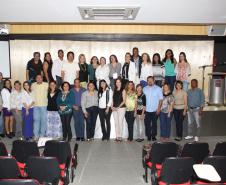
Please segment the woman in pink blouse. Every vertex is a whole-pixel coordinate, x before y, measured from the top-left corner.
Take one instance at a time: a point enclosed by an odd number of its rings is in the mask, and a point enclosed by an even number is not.
[[[179,61],[176,66],[175,69],[176,76],[176,80],[182,81],[183,83],[183,90],[186,91],[188,90],[189,81],[188,78],[191,74],[191,70],[190,65],[187,61],[186,56],[187,55],[183,52],[182,51],[179,55]]]

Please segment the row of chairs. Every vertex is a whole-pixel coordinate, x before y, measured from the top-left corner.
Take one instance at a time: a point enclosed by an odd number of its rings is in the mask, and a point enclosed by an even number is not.
[[[11,158],[9,155],[4,143],[0,143],[0,179],[7,179],[19,177],[24,178],[33,178],[37,180],[41,183],[46,182],[50,182],[56,185],[56,181],[60,180],[61,184],[69,184],[70,178],[73,183],[74,177],[74,171],[77,166],[77,157],[78,143],[75,144],[73,153],[72,155],[70,144],[65,141],[60,141],[52,140],[46,142],[43,154],[40,157],[39,149],[36,142],[20,140],[15,140],[12,145]],[[15,165],[9,165],[10,163]],[[9,166],[6,169],[5,166]],[[69,170],[72,172],[69,174]],[[18,169],[20,173],[18,174]],[[12,166],[14,167],[12,170]]]
[[[210,155],[208,143],[194,142],[190,143],[186,143],[183,148],[180,148],[176,143],[170,142],[155,142],[152,146],[148,148],[148,149],[144,147],[142,155],[142,159],[143,165],[145,172],[144,176],[145,182],[148,182],[148,169],[151,169],[151,179],[153,184],[157,182],[163,169],[163,163],[169,161],[173,160],[175,166],[177,162],[180,167],[180,165],[185,166],[181,161],[185,161],[186,165],[187,164],[191,164],[190,167],[188,165],[186,169],[190,169],[193,164],[201,164],[204,160],[204,159]],[[226,142],[222,142],[224,143],[217,143],[214,150],[213,155],[216,156],[226,156]],[[169,170],[168,173],[172,174],[172,170]],[[167,173],[163,173],[165,178]],[[191,161],[189,162],[186,163],[186,161]],[[173,167],[172,165],[170,168]]]

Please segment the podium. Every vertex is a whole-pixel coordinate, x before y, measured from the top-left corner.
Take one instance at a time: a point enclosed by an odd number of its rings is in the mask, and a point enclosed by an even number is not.
[[[225,97],[226,91],[226,73],[219,72],[215,72],[213,73],[209,73],[208,75],[210,76],[209,83],[209,89],[208,93],[209,97],[209,101],[208,104],[211,105],[216,105],[220,106],[226,104],[226,95]]]

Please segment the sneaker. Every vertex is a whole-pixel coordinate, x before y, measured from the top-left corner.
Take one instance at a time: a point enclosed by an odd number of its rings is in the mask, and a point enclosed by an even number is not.
[[[186,135],[185,140],[193,139],[193,136],[187,136]]]
[[[199,137],[195,136],[194,139],[195,142],[198,142],[199,141]]]
[[[181,137],[177,137],[173,140],[178,141],[182,141],[182,138]]]

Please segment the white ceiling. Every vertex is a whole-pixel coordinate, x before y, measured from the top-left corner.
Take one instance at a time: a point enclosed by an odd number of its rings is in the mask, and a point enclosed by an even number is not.
[[[197,24],[226,24],[226,0],[0,0],[0,23],[86,23],[105,22],[110,23],[114,22],[123,23],[140,23],[165,24],[163,23],[172,24],[176,23]],[[78,6],[127,6],[139,6],[140,9],[135,20],[127,20],[115,21],[109,20],[99,21],[82,20],[78,10]]]

